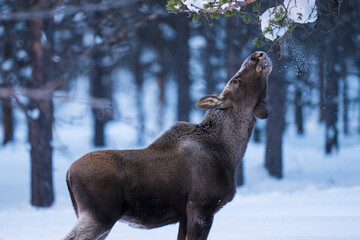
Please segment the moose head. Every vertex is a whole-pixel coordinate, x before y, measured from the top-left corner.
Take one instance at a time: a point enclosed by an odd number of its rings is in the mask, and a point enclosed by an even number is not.
[[[202,98],[197,102],[196,107],[204,109],[212,109],[221,108],[219,109],[236,108],[246,109],[254,112],[255,116],[261,119],[267,118],[266,101],[267,79],[272,69],[272,63],[266,53],[258,51],[252,54],[245,60],[240,69],[228,82],[222,93],[219,95],[210,95]]]

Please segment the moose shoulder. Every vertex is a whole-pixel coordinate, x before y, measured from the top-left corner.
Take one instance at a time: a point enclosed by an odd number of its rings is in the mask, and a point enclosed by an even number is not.
[[[237,164],[245,152],[255,121],[254,116],[262,119],[267,117],[266,104],[266,96],[267,80],[272,68],[272,63],[264,52],[255,52],[246,59],[240,69],[228,83],[220,95],[210,95],[198,100],[197,107],[205,109],[209,109],[201,123],[197,125],[184,122],[180,122],[166,132],[147,148],[135,150],[105,150],[92,152],[84,156],[72,164],[67,174],[67,182],[71,198],[79,221],[65,239],[105,239],[116,221],[124,221],[135,227],[148,228],[153,228],[179,222],[179,228],[178,239],[207,239],[212,223],[214,215],[219,209],[232,199],[235,193],[234,175]]]

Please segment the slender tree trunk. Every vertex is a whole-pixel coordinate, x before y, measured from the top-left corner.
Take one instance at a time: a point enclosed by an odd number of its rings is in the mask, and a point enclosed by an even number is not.
[[[340,59],[340,69],[341,67],[340,73],[343,85],[342,93],[343,107],[343,116],[342,114],[343,120],[343,131],[345,135],[348,135],[349,133],[349,104],[348,91],[349,89],[347,79],[346,80],[347,75],[346,62],[346,58],[342,57]]]
[[[321,43],[319,47],[318,57],[318,61],[319,67],[318,71],[319,77],[319,121],[322,122],[324,121],[325,117],[324,118],[325,102],[324,104],[325,98],[325,87],[324,82],[325,84],[324,69],[324,48]]]
[[[93,73],[91,77],[91,96],[96,99],[100,101],[104,101],[103,106],[96,106],[92,108],[94,123],[94,135],[93,140],[95,146],[105,146],[105,126],[108,121],[112,119],[113,115],[113,110],[107,105],[111,105],[111,94],[112,84],[110,74],[108,74],[106,67],[103,66],[102,62],[104,55],[101,49],[95,49],[93,57],[94,61]]]
[[[282,156],[283,144],[283,135],[285,127],[285,113],[286,91],[285,74],[285,70],[283,66],[285,66],[285,61],[284,56],[279,60],[279,55],[275,54],[280,51],[276,46],[272,53],[270,53],[270,56],[273,61],[273,69],[277,69],[270,74],[269,79],[268,93],[269,95],[269,116],[267,121],[266,130],[266,141],[265,164],[266,168],[271,176],[278,178],[282,178],[283,174],[282,170],[283,154]]]
[[[101,54],[100,54],[98,49],[94,49],[94,55],[93,53],[95,65],[94,63],[93,73],[91,76],[91,93],[92,97],[97,99],[104,98],[105,96],[105,91],[104,86],[102,82],[104,75],[102,67],[100,66],[101,62]],[[105,140],[104,131],[105,123],[101,109],[97,108],[93,108],[92,110],[93,114],[94,134],[93,138],[93,142],[95,146],[105,146]]]
[[[227,59],[226,58],[227,66],[227,79],[230,79],[239,69],[241,65],[240,59],[241,55],[241,51],[235,41],[238,39],[240,39],[240,35],[236,27],[237,19],[234,17],[230,17],[232,18],[226,19],[226,27],[227,53],[226,51]],[[242,159],[237,167],[235,176],[236,178],[236,182],[237,186],[239,186],[244,185],[244,181],[243,164],[244,159]]]
[[[136,94],[136,100],[138,124],[138,131],[137,144],[141,146],[145,144],[145,119],[144,104],[143,99],[144,101],[144,97],[142,93],[143,87],[143,74],[144,70],[143,67],[140,62],[142,48],[142,44],[140,41],[140,43],[137,47],[135,54],[134,53],[135,59],[135,67],[134,72],[135,72]]]
[[[261,129],[259,127],[255,126],[254,128],[253,137],[254,142],[259,143],[261,142]]]
[[[14,121],[12,104],[10,99],[3,99],[2,104],[2,113],[3,113],[2,117],[3,127],[4,136],[3,141],[3,145],[7,144],[7,143],[12,141],[14,136]]]
[[[158,126],[161,131],[164,127],[164,123],[165,103],[165,63],[164,59],[165,51],[165,42],[161,35],[161,32],[159,28],[159,23],[161,22],[158,22],[156,26],[155,39],[155,43],[154,43],[157,53],[157,63],[159,64],[160,68],[156,74],[157,81],[159,92],[158,100],[159,104],[158,113],[159,111],[158,118]]]
[[[3,141],[3,145],[4,145],[13,140],[14,132],[14,121],[12,104],[10,99],[2,99],[2,114],[3,112],[2,118],[3,136],[4,134]],[[9,60],[12,56],[11,40],[10,36],[11,36],[10,30],[11,30],[10,22],[5,22],[3,26],[4,26],[4,33],[5,31],[4,38],[3,61]],[[11,84],[8,78],[9,71],[5,70],[2,70],[2,77],[3,82],[0,86],[5,87],[11,87]]]
[[[189,89],[191,84],[189,76],[189,50],[188,41],[190,36],[189,21],[188,19],[181,16],[179,16],[176,20],[177,40],[178,44],[177,45],[177,51],[176,62],[177,66],[175,70],[176,71],[176,75],[178,87],[178,109],[177,113],[179,121],[189,121],[190,117],[190,113],[192,105]]]
[[[221,75],[222,71],[225,67],[225,62],[227,61],[225,57],[225,53],[227,45],[225,42],[227,38],[224,38],[224,27],[226,27],[228,19],[222,19],[217,22],[214,26],[210,28],[205,25],[202,28],[202,34],[206,40],[206,45],[203,52],[204,72],[204,78],[206,82],[206,93],[209,94],[215,93],[216,86],[223,81],[224,76]]]
[[[327,57],[327,66],[326,70],[327,74],[326,76],[325,97],[325,110],[324,115],[325,113],[326,134],[325,153],[330,154],[334,149],[338,149],[338,131],[337,127],[338,115],[337,116],[339,108],[337,100],[339,93],[339,75],[337,71],[335,66],[337,63],[338,56],[338,52],[335,48]],[[336,42],[334,40],[330,42],[332,47]]]
[[[41,99],[31,99],[29,105],[29,111],[30,113],[28,117],[29,129],[29,137],[31,148],[30,154],[31,156],[31,204],[35,206],[45,207],[51,205],[54,200],[52,170],[52,148],[51,143],[52,139],[53,111],[52,95],[48,95]],[[30,26],[33,42],[31,55],[32,61],[32,78],[30,84],[31,88],[36,89],[42,86],[48,82],[50,76],[49,72],[51,61],[48,53],[51,36],[50,28],[52,30],[50,20],[35,19],[30,22]],[[47,39],[45,44],[41,39],[44,33],[46,35]],[[37,4],[35,0],[33,6]]]
[[[302,94],[301,88],[298,86],[297,85],[295,92],[295,121],[297,128],[297,132],[300,136],[301,135],[304,133],[304,126],[303,113]]]

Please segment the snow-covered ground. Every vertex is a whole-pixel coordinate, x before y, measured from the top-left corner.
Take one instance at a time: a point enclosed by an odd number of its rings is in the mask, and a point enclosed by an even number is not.
[[[285,136],[284,161],[284,180],[276,180],[269,177],[263,167],[264,145],[251,142],[245,156],[245,186],[239,189],[233,201],[227,205],[216,215],[209,239],[283,240],[348,239],[360,239],[360,137],[355,135],[341,139],[341,151],[327,158],[323,153],[323,129],[314,121],[308,121],[306,129],[309,134],[300,138],[293,134],[293,129],[289,128]],[[65,184],[65,173],[70,164],[80,156],[94,149],[91,145],[91,121],[89,117],[80,118],[90,112],[86,104],[56,103],[56,115],[60,120],[55,123],[54,140],[54,178],[56,201],[52,208],[40,209],[29,206],[30,168],[25,124],[18,124],[15,143],[4,147],[0,147],[0,240],[37,240],[62,239],[75,223],[76,219]],[[178,225],[173,225],[151,230],[134,229],[123,223],[117,223],[107,239],[176,239]],[[134,128],[118,121],[108,124],[107,130],[109,148],[136,148],[136,132]],[[23,123],[24,119],[17,113],[18,123]],[[67,118],[76,114],[80,117]],[[73,124],[68,123],[71,119]]]

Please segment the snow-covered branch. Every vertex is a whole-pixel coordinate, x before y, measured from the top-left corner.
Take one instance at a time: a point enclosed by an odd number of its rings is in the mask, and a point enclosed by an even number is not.
[[[258,0],[237,0],[226,2],[206,0],[182,0],[182,3],[187,6],[187,10],[182,10],[179,8],[175,8],[175,12],[179,12],[196,13],[200,12],[205,13],[211,14],[212,13],[223,13],[229,11],[240,11],[241,7],[243,7],[256,1]]]
[[[179,12],[183,12],[193,14],[193,20],[197,20],[201,14],[208,14],[213,18],[219,18],[221,13],[228,17],[238,13],[245,14],[245,16],[251,14],[247,11],[243,10],[245,6],[252,4],[253,6],[253,11],[256,12],[256,22],[260,22],[262,32],[265,38],[272,41],[276,40],[292,30],[296,24],[306,24],[314,22],[317,20],[317,11],[316,0],[283,0],[283,2],[277,2],[278,5],[267,9],[261,14],[259,14],[259,0],[169,0],[167,6],[168,10],[178,13]],[[250,22],[248,20],[244,22]]]

